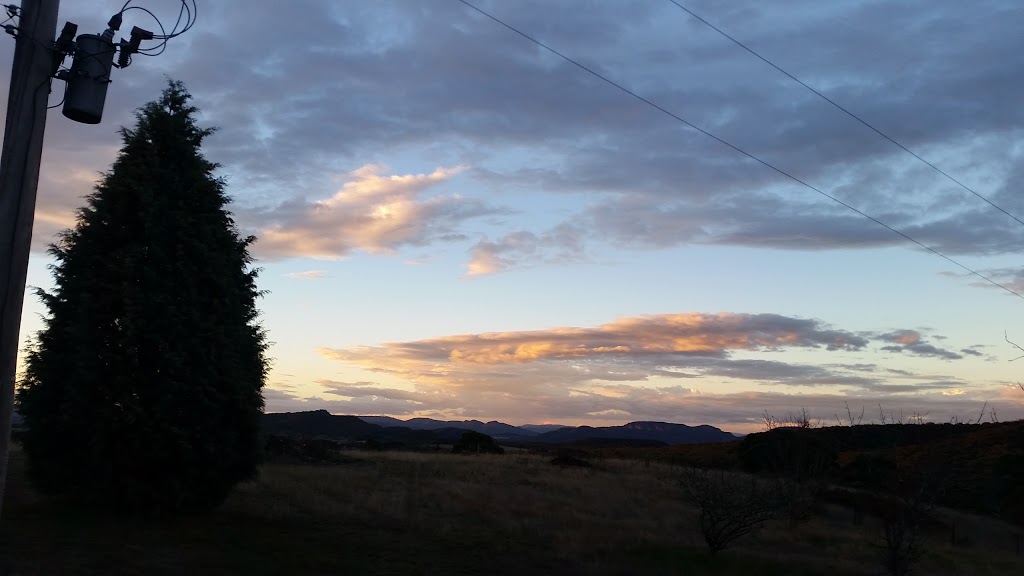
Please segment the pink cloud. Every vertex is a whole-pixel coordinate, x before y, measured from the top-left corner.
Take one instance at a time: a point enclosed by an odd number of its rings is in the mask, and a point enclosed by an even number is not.
[[[442,187],[463,170],[461,166],[439,168],[428,174],[387,175],[387,166],[368,164],[348,174],[342,187],[331,196],[310,202],[301,199],[287,202],[269,211],[247,214],[247,221],[259,228],[253,251],[263,258],[307,257],[325,259],[344,258],[357,249],[376,254],[389,254],[404,246],[423,246],[435,241],[459,237],[458,226],[465,221],[492,211],[479,202],[456,195],[426,196],[428,189]]]

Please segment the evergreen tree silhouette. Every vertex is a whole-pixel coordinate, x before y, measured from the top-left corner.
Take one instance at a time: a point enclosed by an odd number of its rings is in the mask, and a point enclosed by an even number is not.
[[[254,475],[261,456],[259,429],[263,405],[262,390],[268,369],[266,336],[258,321],[256,276],[248,250],[255,237],[241,238],[225,205],[224,182],[212,175],[217,165],[206,160],[199,147],[212,130],[197,127],[191,96],[181,83],[171,80],[159,99],[137,110],[134,129],[121,128],[123,148],[79,213],[75,228],[64,232],[50,249],[55,288],[51,291],[36,290],[49,312],[44,325],[29,348],[26,373],[16,399],[28,428],[23,441],[32,480],[41,491],[134,514],[161,515],[207,510],[221,503],[235,484]]]

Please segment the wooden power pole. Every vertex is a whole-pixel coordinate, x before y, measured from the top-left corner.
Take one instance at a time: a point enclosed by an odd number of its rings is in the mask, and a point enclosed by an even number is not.
[[[21,317],[24,297],[48,100],[50,78],[53,72],[53,50],[59,5],[59,0],[22,0],[16,39],[2,152],[0,156],[0,512],[2,508],[7,472]]]

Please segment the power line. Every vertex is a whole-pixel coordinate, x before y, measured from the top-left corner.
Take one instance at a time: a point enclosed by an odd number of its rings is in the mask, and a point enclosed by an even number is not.
[[[152,11],[140,6],[129,6],[133,0],[127,0],[122,8],[121,13],[131,10],[138,10],[146,13],[155,21],[161,32],[153,35],[153,39],[163,41],[154,47],[138,50],[139,55],[152,56],[162,54],[166,47],[167,41],[185,33],[194,25],[197,17],[197,8],[195,0],[180,0],[181,6],[174,26],[168,35],[162,22]],[[184,16],[184,26],[179,30],[183,18]]]
[[[1024,295],[1001,284],[897,229],[808,183],[803,180],[719,137],[599,73],[485,11],[466,0],[456,0],[466,6],[529,41],[653,108],[778,173],[866,218],[973,275],[1019,298],[1024,299]]]
[[[691,16],[712,29],[778,71],[824,100],[836,108],[928,166],[949,180],[1014,220],[1024,226],[1024,221],[1009,212],[955,178],[935,165],[911,150],[859,116],[836,102],[764,57],[734,37],[709,22],[675,0],[667,0]]]

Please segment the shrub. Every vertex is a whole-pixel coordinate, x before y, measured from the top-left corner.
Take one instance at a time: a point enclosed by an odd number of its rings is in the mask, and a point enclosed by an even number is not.
[[[763,523],[775,517],[780,507],[780,495],[771,487],[762,485],[753,477],[747,477],[723,471],[713,471],[688,468],[681,475],[680,482],[687,500],[699,508],[699,527],[712,556],[729,547],[737,540],[759,528]]]
[[[486,453],[499,454],[503,454],[505,450],[496,444],[493,438],[485,434],[474,431],[466,431],[461,436],[458,442],[452,447],[452,453],[459,454]]]

